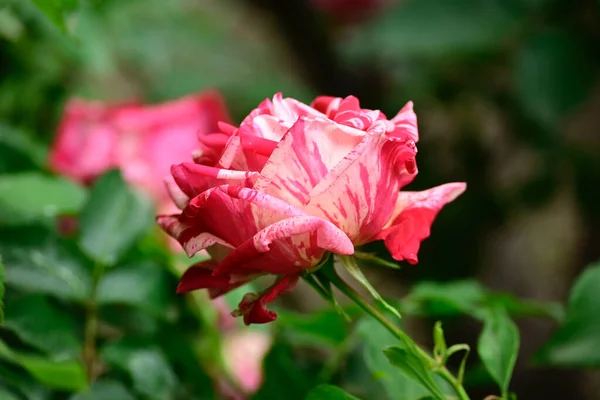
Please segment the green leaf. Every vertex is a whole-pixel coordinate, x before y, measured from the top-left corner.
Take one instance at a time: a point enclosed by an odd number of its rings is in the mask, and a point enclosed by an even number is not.
[[[398,57],[438,57],[492,49],[500,44],[519,23],[519,18],[504,2],[497,0],[419,0],[413,1],[399,2],[397,6],[389,10],[380,18],[376,19],[357,35],[352,47],[354,51],[365,51],[375,43],[380,51],[385,55]]]
[[[0,259],[0,324],[3,323],[4,319],[4,290],[5,292],[4,285],[5,278],[4,269],[4,265],[1,258]]]
[[[373,265],[386,267],[393,269],[400,269],[401,267],[399,263],[389,261],[379,257],[374,254],[356,251],[355,250],[354,256],[363,264],[369,266]]]
[[[84,389],[87,384],[87,380],[84,368],[79,362],[73,360],[65,361],[58,361],[50,360],[34,356],[30,356],[22,354],[18,358],[19,363],[38,380],[43,384],[54,388],[74,391]]]
[[[585,48],[580,40],[562,32],[554,32],[535,36],[527,42],[521,50],[516,55],[514,70],[515,89],[519,100],[525,111],[541,123],[550,127],[572,111],[587,98],[595,80],[595,69],[589,50]]]
[[[422,315],[435,317],[454,316],[465,314],[477,319],[483,320],[491,309],[502,307],[512,316],[528,316],[550,318],[561,321],[565,312],[560,304],[551,302],[542,302],[520,299],[509,293],[499,293],[487,291],[479,282],[468,280],[458,280],[449,282],[421,282],[414,286],[410,294],[402,300],[401,305],[403,312],[413,315]]]
[[[177,366],[177,377],[180,382],[179,388],[192,391],[195,395],[181,396],[177,398],[193,398],[205,400],[216,400],[218,393],[215,393],[212,380],[209,374],[213,372],[210,366],[214,365],[216,355],[222,356],[221,350],[217,348],[213,348],[208,352],[200,352],[198,341],[197,329],[193,328],[190,335],[190,329],[182,329],[182,325],[180,321],[173,324],[161,324],[161,331],[156,335],[151,338],[152,342],[160,347],[168,356],[172,366]],[[209,329],[203,330],[203,334]],[[189,351],[193,349],[196,351]]]
[[[454,354],[460,351],[464,351],[464,354],[460,364],[459,369],[457,376],[457,380],[461,385],[463,383],[466,364],[467,359],[470,353],[470,346],[466,344],[456,344],[449,347],[446,354],[446,360]]]
[[[509,384],[517,358],[519,349],[519,333],[517,328],[506,312],[502,309],[496,309],[489,313],[485,316],[483,331],[479,338],[477,346],[479,355],[481,360],[496,383],[500,386],[503,398],[508,394],[508,388]]]
[[[420,357],[405,348],[397,347],[393,347],[387,348],[384,352],[389,361],[401,371],[405,376],[422,385],[437,399],[441,400],[445,400],[446,398],[433,379],[430,373],[431,366],[426,365]]]
[[[560,322],[564,320],[565,312],[563,305],[556,302],[543,302],[521,299],[510,293],[488,293],[486,304],[491,308],[498,306],[504,308],[512,317],[524,316],[544,318],[550,318]]]
[[[118,305],[105,305],[100,308],[99,312],[103,321],[110,325],[119,327],[124,332],[128,334],[133,334],[149,336],[156,334],[164,320],[157,319],[156,316],[151,315],[147,312],[137,308],[129,307],[125,307]]]
[[[43,351],[57,359],[74,358],[80,354],[81,346],[75,334],[78,327],[72,315],[65,312],[52,305],[44,296],[34,295],[15,299],[7,303],[7,311],[4,326],[14,332],[24,342]]]
[[[145,395],[149,398],[161,400],[167,398],[171,392],[175,389],[177,381],[176,377],[162,352],[156,350],[146,349],[135,353],[129,360],[128,367],[134,384],[134,388],[140,393]]]
[[[18,400],[26,399],[29,400],[48,400],[49,396],[49,390],[36,381],[27,371],[21,368],[17,368],[9,362],[0,361],[0,387],[4,386],[5,387],[13,388],[15,392],[23,395]]]
[[[395,367],[389,362],[382,350],[386,346],[398,345],[398,339],[396,338],[377,322],[370,318],[364,318],[357,325],[357,330],[364,343],[363,354],[365,364],[372,375],[372,378],[381,384],[384,388],[390,399],[397,399],[410,400],[419,399],[429,394],[429,391],[403,374],[399,374]]]
[[[0,358],[20,365],[42,384],[54,388],[64,390],[76,391],[84,389],[87,385],[87,381],[85,371],[82,365],[76,361],[72,360],[62,360],[64,361],[51,360],[35,355],[20,353],[10,350],[4,342],[0,341]]]
[[[0,229],[0,251],[4,259],[6,284],[25,291],[51,295],[58,298],[83,302],[88,298],[91,291],[91,269],[89,262],[74,244],[60,238],[46,227],[37,225],[15,228]]]
[[[325,384],[321,384],[310,391],[307,396],[305,400],[358,400],[358,398],[349,394],[340,388],[332,385]]]
[[[600,262],[588,267],[579,277],[572,288],[566,314],[566,318],[563,324],[541,350],[536,358],[537,360],[547,364],[577,367],[600,367],[600,320],[597,313],[600,308]]]
[[[437,321],[434,327],[433,333],[434,345],[434,357],[437,362],[438,366],[443,367],[446,365],[448,359],[454,354],[460,351],[464,351],[465,353],[462,358],[457,377],[457,381],[462,384],[466,365],[466,361],[470,351],[470,347],[466,344],[456,344],[448,347],[445,339],[441,321]]]
[[[80,210],[86,198],[86,193],[85,189],[63,178],[52,177],[33,172],[7,175],[0,177],[0,224],[21,224],[43,219],[49,219],[65,213],[75,213]]]
[[[448,316],[460,314],[464,314],[476,316],[481,316],[481,309],[486,299],[486,291],[477,281],[454,281],[445,283],[429,282],[423,282],[414,286],[411,292],[403,301],[403,309],[412,314],[422,314],[430,316]]]
[[[11,393],[0,387],[0,399],[5,400],[19,400],[19,396],[18,398],[15,394]]]
[[[103,380],[95,382],[89,389],[74,395],[68,400],[106,400],[110,399],[119,400],[135,400],[135,398],[121,382],[109,380]]]
[[[124,304],[139,308],[150,312],[154,314],[164,314],[167,303],[168,292],[168,276],[165,269],[161,265],[150,262],[141,262],[136,264],[120,266],[104,274],[99,282],[97,290],[97,300],[100,305],[113,304]]]
[[[281,341],[276,341],[264,360],[264,382],[260,389],[252,398],[254,400],[280,400],[282,396],[282,388],[286,389],[285,400],[304,400],[309,391],[318,383],[316,376],[312,374],[304,368],[302,363],[298,362],[299,353],[293,354],[292,349]]]
[[[446,357],[447,351],[447,345],[445,339],[441,321],[437,321],[434,326],[433,335],[434,342],[434,346],[433,353],[436,360],[439,360],[442,365]]]
[[[400,319],[402,318],[398,310],[386,301],[369,282],[356,262],[356,259],[352,256],[337,256],[336,254],[334,264],[338,262],[342,264],[347,271],[366,289],[368,290],[375,300],[378,306],[383,309],[390,312]]]
[[[45,148],[41,145],[35,142],[24,132],[4,124],[0,123],[0,173],[11,173],[28,170],[38,169],[42,169],[46,162],[47,157]]]
[[[76,10],[78,5],[78,0],[31,0],[61,31],[66,32],[67,30],[67,20],[70,14]]]
[[[333,346],[338,346],[345,340],[349,333],[348,325],[343,317],[335,310],[330,309],[317,311],[305,315],[285,310],[278,310],[278,324],[293,337],[293,343],[303,343]]]
[[[166,358],[161,350],[145,343],[134,343],[132,337],[128,340],[110,344],[104,347],[101,352],[102,357],[106,362],[123,370],[129,373],[133,382],[134,389],[148,398],[160,400],[170,398],[177,385],[177,378]]]
[[[81,220],[81,232],[80,245],[88,255],[97,261],[105,265],[114,265],[125,252],[152,227],[154,222],[153,207],[149,199],[141,196],[136,193],[126,185],[118,171],[114,170],[106,173],[98,179],[93,188],[89,200],[82,211]]]

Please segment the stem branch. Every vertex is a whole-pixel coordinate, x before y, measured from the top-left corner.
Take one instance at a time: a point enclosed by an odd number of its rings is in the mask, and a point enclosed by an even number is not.
[[[331,281],[340,291],[354,302],[368,314],[377,320],[390,332],[404,343],[412,341],[409,336],[391,322],[388,318],[372,305],[365,300],[360,293],[355,290],[339,277],[334,270],[332,277],[330,274]],[[460,400],[471,400],[460,382],[452,374],[446,367],[441,367],[433,370],[442,378],[453,387]],[[428,360],[433,365],[438,364],[428,353],[415,344],[415,346],[420,356]]]
[[[84,339],[83,358],[89,383],[94,382],[95,376],[95,370],[97,354],[96,345],[98,326],[98,315],[97,292],[98,284],[104,272],[104,267],[99,263],[95,263],[93,269],[91,293],[86,305],[86,317],[84,329]]]

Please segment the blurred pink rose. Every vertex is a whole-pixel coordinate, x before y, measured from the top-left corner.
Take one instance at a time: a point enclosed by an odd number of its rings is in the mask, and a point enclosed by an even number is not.
[[[171,212],[175,210],[164,187],[163,177],[168,175],[171,164],[190,158],[190,154],[198,147],[198,136],[218,130],[217,122],[230,120],[223,101],[219,93],[208,91],[164,103],[153,105],[131,104],[108,104],[96,101],[73,99],[67,103],[50,156],[50,168],[56,172],[81,182],[88,183],[110,168],[120,168],[126,180],[130,183],[143,190],[154,199],[160,212]]]
[[[465,190],[465,183],[452,183],[423,192],[400,192],[401,188],[413,180],[417,173],[415,158],[418,135],[416,116],[410,102],[391,120],[379,111],[360,108],[359,101],[353,96],[345,98],[319,97],[310,106],[278,94],[271,100],[265,100],[243,120],[239,128],[221,123],[221,132],[201,137],[203,147],[195,153],[196,163],[185,162],[171,167],[172,177],[167,183],[174,201],[182,210],[180,214],[158,216],[158,221],[165,231],[178,240],[190,256],[202,249],[208,249],[214,259],[193,265],[184,273],[178,288],[179,293],[204,288],[216,297],[261,275],[272,274],[280,276],[274,285],[260,294],[248,293],[243,299],[234,315],[243,315],[246,324],[272,322],[277,315],[265,307],[278,296],[293,288],[301,274],[314,268],[328,251],[344,255],[354,254],[354,246],[382,239],[395,259],[416,263],[419,243],[429,235],[430,225],[441,208]]]
[[[245,395],[255,393],[260,387],[263,381],[263,362],[264,358],[271,346],[271,338],[266,332],[246,329],[244,330],[239,330],[235,332],[226,334],[223,338],[223,355],[225,364],[239,388],[243,390]]]

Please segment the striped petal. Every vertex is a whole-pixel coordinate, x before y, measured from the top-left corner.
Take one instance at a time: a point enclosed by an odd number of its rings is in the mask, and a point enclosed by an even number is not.
[[[194,226],[194,219],[190,218],[183,214],[178,215],[158,215],[157,222],[165,232],[178,241],[184,249],[189,257],[191,257],[201,250],[209,248],[216,245],[220,245],[227,248],[233,248],[233,245],[229,243],[224,239],[209,232],[203,231],[202,226]]]
[[[443,206],[457,198],[466,188],[466,183],[450,183],[419,192],[400,192],[394,212],[385,228],[377,235],[376,239],[383,239],[387,248],[395,260],[406,260],[413,265],[419,261],[417,256],[421,241],[429,237],[432,223]]]
[[[218,167],[223,168],[244,171],[260,171],[268,160],[268,154],[265,156],[265,149],[272,145],[273,149],[277,144],[269,145],[270,140],[257,137],[253,137],[247,134],[245,128],[240,128],[229,140],[217,164]]]
[[[190,199],[190,197],[185,194],[177,184],[174,179],[172,175],[168,175],[168,176],[164,178],[164,183],[167,191],[171,199],[176,206],[182,211],[187,205]]]
[[[206,191],[192,199],[180,215],[158,217],[158,221],[165,231],[178,240],[190,256],[202,249],[218,244],[231,248],[238,248],[257,235],[273,230],[275,236],[291,232],[281,225],[281,221],[297,217],[308,217],[303,211],[276,197],[246,187],[231,185],[222,185]],[[287,256],[283,262],[295,261],[301,256],[303,266],[313,261],[313,246],[306,245],[306,241],[315,240],[307,232],[304,236],[300,235],[288,241],[285,250]],[[327,236],[320,236],[317,244],[326,242]],[[338,234],[344,235],[331,224],[327,223],[336,230]],[[323,234],[329,234],[330,230],[326,229]]]
[[[240,280],[228,275],[214,276],[212,274],[213,269],[217,266],[218,262],[214,260],[209,260],[203,262],[197,263],[189,267],[182,276],[177,287],[178,294],[200,289],[208,289],[211,298],[215,298],[232,290],[246,283],[246,280]]]
[[[365,136],[362,142],[331,170],[309,194],[310,201],[304,209],[307,213],[321,217],[331,221],[348,235],[354,244],[363,244],[373,239],[381,230],[390,217],[398,195],[399,189],[415,176],[406,169],[406,161],[414,158],[415,148],[403,142],[388,137],[383,133],[376,133]]]
[[[297,206],[301,207],[309,201],[311,190],[328,174],[329,170],[347,155],[364,138],[364,132],[341,126],[325,119],[319,119],[309,120],[300,118],[290,129],[279,143],[261,172],[261,174],[254,187],[259,190],[281,198]]]
[[[269,225],[233,250],[214,271],[215,275],[235,273],[240,274],[250,274],[262,272],[276,274],[286,274],[305,271],[316,265],[321,259],[326,251],[344,255],[354,254],[354,246],[348,237],[334,225],[330,222],[314,216],[305,215],[288,218]]]
[[[395,125],[395,130],[389,135],[414,141],[416,143],[419,139],[417,121],[417,117],[413,110],[413,102],[410,101],[401,109],[395,117],[390,120]]]
[[[174,180],[184,194],[190,198],[194,197],[207,190],[220,184],[234,183],[244,185],[251,187],[259,176],[258,172],[246,171],[240,171],[224,169],[191,163],[183,163],[171,166],[171,172]]]

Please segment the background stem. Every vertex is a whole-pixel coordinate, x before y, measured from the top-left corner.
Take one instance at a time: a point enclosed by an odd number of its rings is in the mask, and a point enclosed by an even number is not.
[[[95,378],[95,369],[97,354],[96,345],[98,326],[98,315],[97,290],[99,282],[104,272],[104,267],[101,263],[96,263],[93,268],[91,294],[86,305],[86,317],[84,329],[84,339],[83,358],[89,383],[93,382]]]
[[[413,342],[411,338],[404,332],[396,326],[382,313],[372,305],[365,300],[360,293],[355,290],[344,281],[334,272],[328,275],[331,279],[332,284],[361,308],[381,323],[386,329],[403,342]],[[461,383],[452,374],[446,367],[442,366],[433,370],[453,387],[460,400],[471,400]],[[424,350],[417,345],[413,346],[418,352],[420,356],[426,359],[433,365],[438,363]]]

